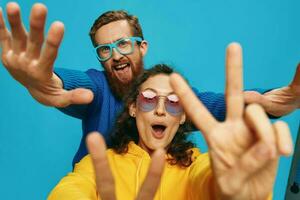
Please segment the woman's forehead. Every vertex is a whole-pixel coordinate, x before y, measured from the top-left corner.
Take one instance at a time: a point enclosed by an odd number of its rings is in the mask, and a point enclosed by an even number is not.
[[[173,89],[170,84],[169,79],[169,75],[163,74],[160,74],[150,77],[141,85],[140,90],[143,91],[149,89],[156,91],[157,93],[161,93],[165,94],[172,93],[173,91]]]

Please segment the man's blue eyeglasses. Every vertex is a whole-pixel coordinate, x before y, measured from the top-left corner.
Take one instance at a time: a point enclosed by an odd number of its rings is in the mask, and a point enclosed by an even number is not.
[[[138,42],[142,42],[142,38],[138,37],[130,37],[126,38],[123,38],[113,43],[109,44],[102,44],[95,47],[96,53],[98,59],[103,62],[111,58],[112,57],[113,49],[114,47],[120,54],[125,55],[127,55],[133,53],[134,49],[134,45],[136,41]]]

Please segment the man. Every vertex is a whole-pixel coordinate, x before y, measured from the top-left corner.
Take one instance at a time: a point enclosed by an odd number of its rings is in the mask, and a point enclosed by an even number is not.
[[[147,52],[147,43],[144,39],[142,31],[137,18],[122,11],[109,11],[98,18],[91,29],[90,35],[99,59],[105,71],[100,71],[92,69],[84,73],[75,70],[57,69],[53,73],[53,67],[63,35],[64,29],[62,22],[54,22],[51,26],[47,37],[44,42],[44,28],[47,10],[43,4],[34,4],[30,17],[30,30],[28,36],[22,24],[19,5],[15,3],[8,3],[7,8],[8,20],[11,27],[11,34],[5,26],[1,10],[0,13],[0,43],[2,47],[2,62],[13,77],[28,89],[31,94],[36,100],[45,105],[58,107],[67,114],[82,119],[83,135],[79,149],[73,160],[73,164],[77,163],[87,152],[85,142],[86,134],[92,131],[100,131],[108,141],[108,134],[114,122],[115,117],[122,107],[121,99],[135,77],[143,71],[143,58]],[[262,95],[255,91],[245,92],[246,103],[256,102],[262,104],[268,113],[274,116],[281,116],[287,114],[300,107],[300,67],[299,65],[294,80],[289,86],[267,92]],[[212,93],[201,93],[194,91],[205,105],[218,120],[223,120],[225,115],[225,109],[224,96]]]

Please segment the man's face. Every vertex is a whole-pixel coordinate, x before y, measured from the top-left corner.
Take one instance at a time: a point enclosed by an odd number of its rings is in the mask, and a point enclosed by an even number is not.
[[[101,63],[107,73],[109,82],[112,89],[114,93],[117,97],[121,97],[125,94],[133,79],[143,71],[143,58],[147,51],[147,42],[143,41],[139,46],[135,41],[133,53],[128,55],[123,55],[119,53],[116,49],[113,49],[112,57],[106,61],[102,62]],[[123,38],[127,38],[133,36],[130,26],[126,20],[120,20],[118,21],[112,22],[103,26],[96,31],[95,38],[97,44],[109,44],[114,42]]]

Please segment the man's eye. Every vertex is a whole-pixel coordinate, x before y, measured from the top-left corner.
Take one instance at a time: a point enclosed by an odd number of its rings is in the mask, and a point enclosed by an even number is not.
[[[122,40],[118,43],[118,47],[122,47],[120,48],[128,46],[130,42],[126,40]]]
[[[101,50],[99,50],[103,53],[109,52],[110,50],[111,49],[107,46],[101,47]]]

